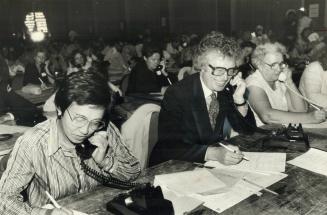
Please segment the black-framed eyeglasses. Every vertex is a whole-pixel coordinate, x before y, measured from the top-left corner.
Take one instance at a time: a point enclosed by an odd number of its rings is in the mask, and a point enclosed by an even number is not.
[[[271,64],[269,64],[264,61],[262,62],[264,63],[270,67],[272,69],[276,69],[274,70],[279,69],[283,69],[289,66],[284,62],[279,62],[281,63],[276,62]]]
[[[103,129],[105,126],[105,122],[104,122],[100,120],[95,120],[89,121],[86,117],[80,116],[76,116],[72,117],[67,107],[67,112],[72,122],[75,127],[79,128],[83,127],[87,125],[94,131]]]
[[[229,76],[234,76],[239,72],[239,68],[237,67],[229,68],[219,67],[215,67],[209,64],[207,65],[212,69],[211,74],[215,76],[221,76],[225,74],[227,74]]]

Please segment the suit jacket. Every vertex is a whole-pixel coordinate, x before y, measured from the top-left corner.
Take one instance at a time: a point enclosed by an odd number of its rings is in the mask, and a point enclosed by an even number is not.
[[[214,129],[211,128],[208,112],[200,79],[199,73],[190,76],[178,83],[168,88],[166,92],[161,106],[161,110],[159,115],[158,134],[158,141],[151,155],[150,162],[150,166],[158,163],[172,159],[196,162],[204,162],[205,153],[209,145],[215,144],[219,141],[224,139],[223,130],[227,127],[232,127],[236,132],[249,134],[253,133],[256,127],[254,117],[252,112],[249,107],[248,114],[244,117],[239,113],[234,104],[231,90],[227,88],[218,93],[217,98],[219,102],[219,113],[216,120],[216,125]]]

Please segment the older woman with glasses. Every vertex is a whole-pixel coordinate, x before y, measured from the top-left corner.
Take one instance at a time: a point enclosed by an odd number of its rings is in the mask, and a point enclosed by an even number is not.
[[[326,114],[324,111],[318,110],[307,112],[307,105],[303,99],[297,95],[299,92],[292,79],[292,72],[283,61],[283,56],[285,53],[285,47],[278,43],[265,43],[257,47],[252,55],[252,63],[256,66],[257,70],[246,79],[247,86],[249,93],[249,104],[256,114],[256,121],[258,126],[265,124],[278,123],[319,123],[326,120]]]

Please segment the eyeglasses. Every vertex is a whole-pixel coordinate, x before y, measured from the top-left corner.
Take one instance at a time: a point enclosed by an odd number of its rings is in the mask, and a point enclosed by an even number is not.
[[[275,70],[279,69],[283,69],[287,67],[288,65],[284,62],[279,62],[281,63],[276,62],[271,64],[269,64],[264,61],[262,62],[264,63],[270,67],[271,69],[275,69]]]
[[[76,116],[72,117],[68,109],[67,108],[67,112],[74,126],[78,128],[85,127],[83,126],[88,125],[93,131],[100,130],[105,127],[105,123],[103,121],[95,120],[89,121],[86,117],[80,116]]]
[[[221,75],[227,74],[228,76],[232,76],[236,75],[239,71],[238,67],[230,68],[226,69],[228,68],[220,67],[213,67],[213,66],[209,64],[208,66],[210,67],[212,71],[211,74],[215,76],[223,76]]]

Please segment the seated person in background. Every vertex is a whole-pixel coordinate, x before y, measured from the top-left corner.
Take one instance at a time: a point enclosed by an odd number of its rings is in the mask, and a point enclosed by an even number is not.
[[[24,86],[22,90],[28,93],[36,94],[40,94],[42,89],[46,88],[50,85],[54,83],[54,79],[51,78],[51,75],[49,75],[49,71],[47,71],[46,58],[46,51],[43,49],[35,49],[34,52],[34,59],[33,63],[30,63],[26,65],[23,83]]]
[[[33,124],[34,121],[39,121],[43,119],[42,114],[33,104],[14,92],[11,87],[11,78],[15,76],[18,68],[20,70],[19,66],[15,66],[11,67],[8,66],[7,60],[0,56],[0,123],[11,120],[15,120],[17,124]]]
[[[161,58],[161,51],[159,47],[152,43],[148,43],[144,44],[142,52],[143,54],[143,59],[135,65],[131,72],[128,83],[127,94],[136,93],[144,93],[159,92],[163,92],[169,84],[167,77],[169,75],[163,71],[157,70],[158,65],[159,66]]]
[[[229,165],[236,164],[242,160],[243,155],[237,146],[229,146],[237,152],[233,153],[218,145],[217,142],[229,137],[232,128],[235,132],[246,133],[253,133],[255,126],[255,119],[245,100],[244,95],[246,89],[246,85],[240,74],[237,74],[236,60],[240,51],[239,47],[235,40],[226,37],[222,34],[218,32],[212,32],[204,37],[200,42],[197,51],[200,72],[189,76],[168,88],[164,96],[159,116],[158,129],[158,141],[152,152],[150,160],[150,166],[158,163],[172,159],[189,161],[194,162],[202,162],[210,160],[216,160],[224,164]],[[237,86],[235,90],[225,86],[229,84]]]
[[[87,140],[93,145],[97,146],[91,157],[83,162],[91,168],[108,177],[113,177],[125,181],[133,180],[140,174],[140,167],[139,163],[122,141],[121,136],[117,128],[110,122],[106,123],[106,108],[110,102],[110,95],[107,83],[99,73],[91,67],[89,73],[77,72],[72,74],[63,82],[56,95],[55,102],[57,109],[57,118],[48,120],[33,127],[18,139],[9,158],[7,167],[0,181],[0,214],[73,214],[71,210],[65,208],[45,209],[40,207],[50,202],[45,192],[46,190],[56,199],[93,189],[100,184],[96,178],[90,177],[88,171],[82,169],[81,159],[77,153],[75,147]],[[105,130],[99,131],[107,126]]]
[[[252,42],[257,45],[263,44],[268,42],[270,41],[268,35],[264,33],[264,29],[262,25],[257,25],[255,29],[255,33],[252,38],[251,41]]]
[[[316,111],[307,112],[307,104],[302,98],[295,94],[299,92],[292,79],[292,72],[283,61],[283,54],[285,54],[285,47],[278,43],[268,43],[257,46],[252,55],[252,63],[256,66],[257,70],[246,79],[247,87],[249,91],[249,104],[256,114],[257,125],[259,126],[264,124],[279,123],[319,123],[326,120],[326,112],[314,110]],[[279,77],[282,71],[285,75],[287,80],[279,81]]]
[[[85,70],[85,71],[91,67],[92,65],[92,59],[87,59],[83,52],[79,50],[76,50],[72,52],[70,59],[69,66],[67,69],[67,74],[74,73],[72,72],[77,72],[80,70]]]
[[[324,55],[324,61],[323,59],[319,62],[320,61],[315,61],[309,64],[305,69],[301,77],[300,82],[299,88],[303,95],[321,107],[323,107],[326,111],[327,109],[327,56],[325,53]]]
[[[251,56],[256,46],[255,44],[249,41],[245,41],[240,44],[241,48],[241,55],[242,57],[239,69],[242,73],[242,77],[245,79],[246,78],[252,73],[253,73],[255,69],[252,64],[251,61]]]

